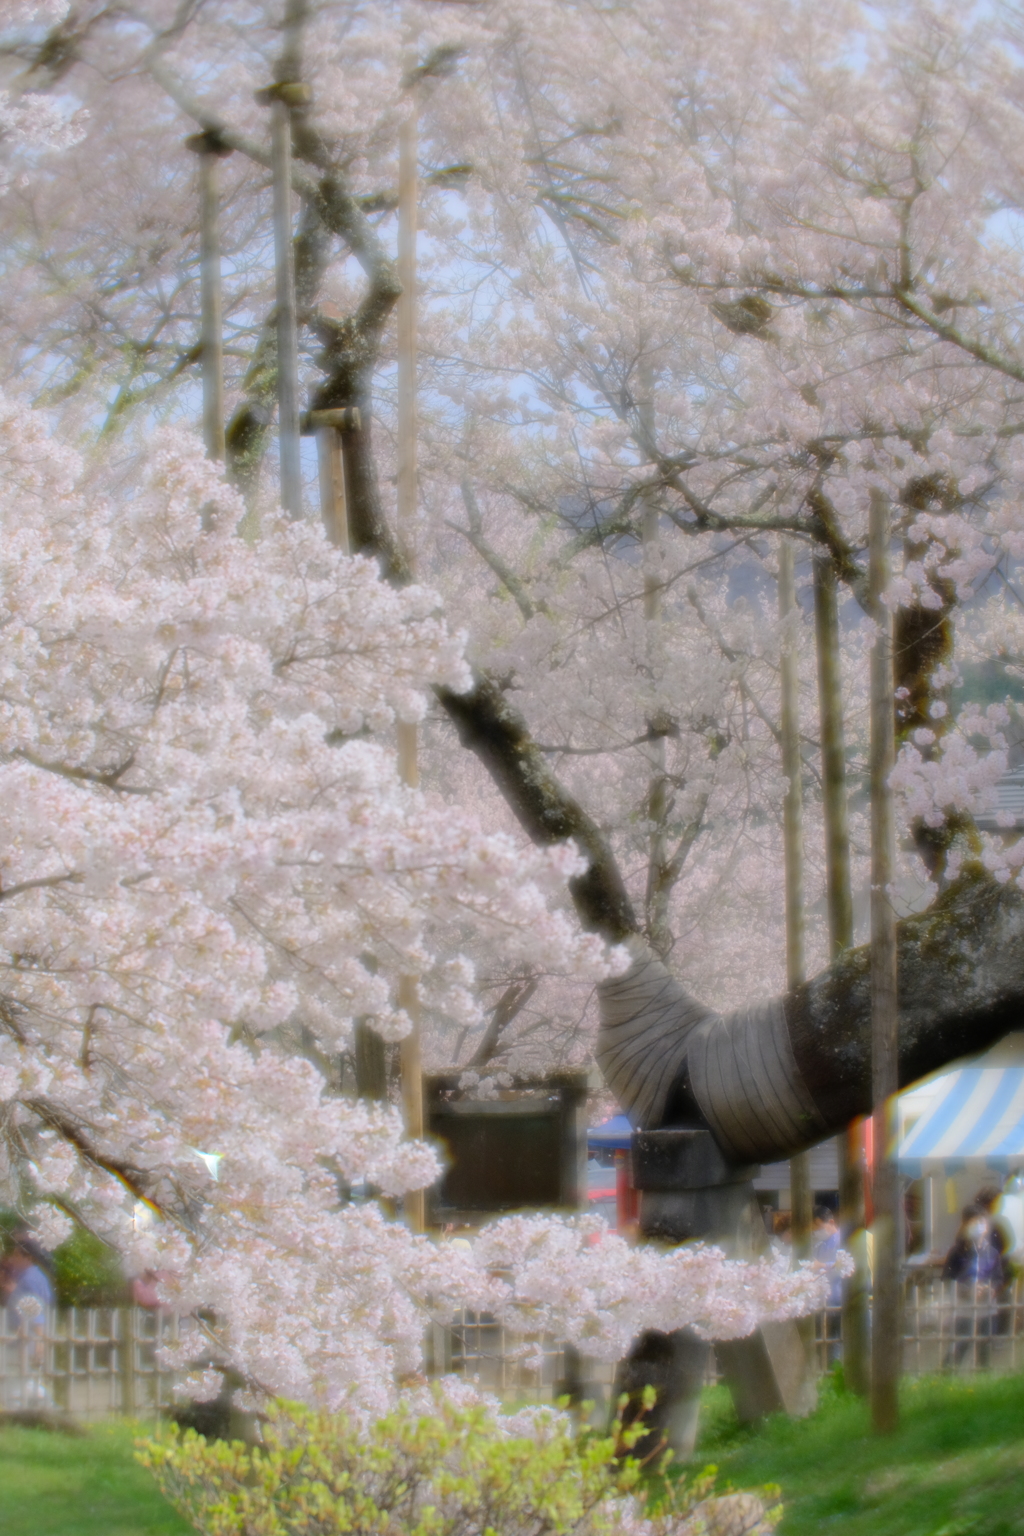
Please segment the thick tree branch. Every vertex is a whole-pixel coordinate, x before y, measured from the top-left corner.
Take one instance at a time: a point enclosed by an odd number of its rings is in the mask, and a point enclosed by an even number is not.
[[[555,777],[523,719],[493,680],[485,676],[466,695],[439,688],[436,695],[456,727],[462,745],[473,751],[486,768],[531,840],[544,846],[573,839],[589,863],[588,871],[568,882],[582,925],[614,942],[639,931],[638,921],[607,839],[594,822]]]
[[[599,983],[602,1023],[596,1052],[608,1083],[635,1123],[649,1129],[672,1126],[710,1127],[725,1155],[737,1163],[780,1160],[834,1133],[871,1108],[871,1017],[868,948],[845,951],[830,967],[786,996],[721,1015],[689,996],[652,953],[633,941],[634,964],[624,976]],[[977,1053],[1019,1026],[1024,1009],[1024,894],[1013,884],[999,885],[983,871],[963,875],[927,912],[899,923],[899,1080],[903,1087],[961,1057]]]

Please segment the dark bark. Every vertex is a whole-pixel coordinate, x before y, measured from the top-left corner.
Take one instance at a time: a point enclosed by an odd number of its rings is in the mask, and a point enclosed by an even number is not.
[[[895,611],[895,667],[897,748],[922,728],[932,731],[937,739],[931,744],[915,743],[926,762],[938,756],[941,739],[953,721],[948,709],[951,699],[950,685],[936,686],[936,670],[952,663],[954,648],[953,616],[958,601],[955,582],[933,570],[928,578],[932,607],[918,600],[905,602]],[[930,827],[918,819],[912,829],[915,846],[932,880],[941,883],[947,851],[957,838],[965,838],[976,852],[980,845],[971,817],[952,811],[939,827]],[[901,503],[911,511],[950,512],[960,505],[956,486],[941,477],[933,476],[910,481],[901,494]],[[929,546],[908,536],[904,544],[904,563],[924,560]],[[947,714],[938,720],[931,715],[931,706],[936,701],[947,704]]]
[[[981,1051],[1024,1023],[1024,894],[1015,884],[1000,885],[982,873],[965,874],[924,913],[898,924],[899,1081],[902,1088],[958,1058]],[[786,1000],[787,1023],[797,1065],[829,1129],[837,1129],[871,1110],[869,959],[867,947],[849,951]]]
[[[845,749],[836,572],[831,557],[820,551],[814,554],[813,575],[822,771],[822,791],[825,826],[826,879],[831,953],[834,957],[852,944],[853,928]]]
[[[724,1156],[733,1164],[781,1160],[831,1135],[872,1108],[872,1031],[868,948],[846,951],[825,971],[784,998],[718,1016],[688,996],[652,954],[640,957],[625,976],[598,985],[603,1020],[596,1053],[615,1091],[634,1122],[649,1130],[701,1126],[711,1129]],[[1024,1022],[1024,893],[1015,885],[1000,886],[981,871],[963,875],[927,912],[898,924],[898,1083],[902,1088],[957,1059],[981,1051]]]
[[[357,316],[342,322],[327,321],[320,317],[310,323],[324,345],[317,360],[327,376],[312,397],[312,410],[354,408],[359,413],[349,418],[354,424],[341,430],[349,533],[353,552],[378,556],[385,577],[401,586],[412,580],[408,562],[386,519],[380,494],[373,443],[372,384],[379,343],[364,333]]]
[[[607,839],[590,817],[558,781],[529,732],[525,722],[492,679],[483,676],[470,693],[459,695],[443,689],[436,695],[456,727],[461,743],[479,757],[531,840],[542,845],[574,840],[589,863],[588,870],[568,883],[582,926],[616,942],[639,931],[638,922]]]

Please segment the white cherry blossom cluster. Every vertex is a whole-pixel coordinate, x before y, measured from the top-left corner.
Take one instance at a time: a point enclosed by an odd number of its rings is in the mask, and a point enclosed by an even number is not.
[[[945,732],[936,742],[936,732],[922,727],[914,733],[916,739],[902,746],[891,781],[900,794],[903,812],[910,821],[920,819],[926,826],[940,827],[951,812],[969,816],[993,808],[997,783],[1008,767],[1004,730],[1010,719],[1005,705],[990,705],[983,711],[975,706],[962,709],[956,720],[955,730]],[[940,700],[932,705],[933,718],[939,723],[945,716],[946,707]],[[935,748],[926,758],[924,750]]]
[[[369,561],[341,556],[312,524],[274,523],[252,547],[237,531],[244,508],[186,436],[161,434],[138,475],[103,492],[72,453],[50,440],[43,417],[7,397],[0,404],[3,429],[0,706],[3,848],[0,864],[0,1086],[4,1131],[0,1160],[6,1200],[49,1202],[40,1235],[57,1240],[70,1214],[121,1248],[131,1268],[162,1271],[169,1304],[216,1317],[217,1348],[253,1381],[292,1395],[363,1393],[381,1402],[419,1359],[425,1297],[452,1293],[451,1259],[369,1206],[338,1206],[347,1186],[367,1182],[394,1197],[432,1182],[441,1168],[432,1148],[405,1140],[398,1112],[334,1097],[317,1068],[344,1044],[357,1014],[397,1037],[409,1026],[393,997],[397,974],[409,970],[465,996],[472,972],[431,946],[457,913],[479,936],[521,960],[601,977],[616,961],[595,938],[579,935],[547,901],[582,864],[573,850],[536,851],[399,782],[387,730],[394,718],[416,718],[429,683],[466,686],[461,638],[445,629],[433,592],[385,586]],[[479,1273],[463,1281],[459,1304],[483,1304]]]

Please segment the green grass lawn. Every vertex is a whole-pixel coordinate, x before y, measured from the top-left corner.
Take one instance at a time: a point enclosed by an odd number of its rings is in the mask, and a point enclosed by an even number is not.
[[[3,1536],[187,1536],[191,1529],[163,1499],[148,1473],[133,1461],[133,1442],[138,1429],[119,1421],[94,1427],[80,1438],[38,1429],[0,1428],[0,1531]]]
[[[908,1382],[903,1389],[901,1429],[893,1438],[873,1436],[864,1403],[824,1383],[818,1412],[802,1422],[776,1417],[754,1432],[737,1425],[726,1390],[717,1387],[706,1393],[701,1440],[692,1466],[718,1465],[720,1490],[778,1483],[786,1510],[779,1536],[1024,1536],[1024,1376]],[[186,1536],[190,1529],[163,1500],[147,1472],[133,1462],[134,1428],[121,1422],[94,1427],[82,1438],[19,1428],[0,1429],[0,1533],[4,1536]]]
[[[1024,1536],[1024,1377],[906,1381],[901,1396],[901,1428],[892,1438],[873,1435],[866,1404],[824,1382],[818,1412],[802,1422],[776,1416],[755,1432],[738,1426],[725,1388],[708,1391],[702,1431],[693,1465],[717,1464],[720,1490],[728,1483],[738,1488],[773,1482],[781,1485],[785,1513],[778,1536],[958,1536]]]

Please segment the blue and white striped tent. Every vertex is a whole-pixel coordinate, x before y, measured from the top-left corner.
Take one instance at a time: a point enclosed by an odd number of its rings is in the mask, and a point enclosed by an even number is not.
[[[937,1092],[899,1143],[897,1158],[900,1171],[914,1178],[943,1169],[948,1175],[968,1166],[984,1165],[1001,1172],[1024,1167],[1024,1067],[1017,1066],[967,1067],[945,1074],[932,1085]]]

